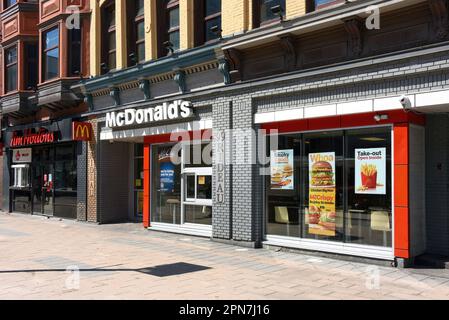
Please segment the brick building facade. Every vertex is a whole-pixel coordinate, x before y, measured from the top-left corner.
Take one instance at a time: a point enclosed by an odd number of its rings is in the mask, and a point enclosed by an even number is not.
[[[286,247],[407,263],[423,253],[449,255],[447,204],[449,186],[447,113],[449,104],[448,2],[444,0],[393,1],[369,0],[346,3],[342,1],[272,0],[269,7],[262,1],[139,1],[90,1],[90,23],[88,64],[90,76],[73,83],[69,88],[74,95],[83,99],[81,110],[72,110],[74,119],[91,124],[93,137],[89,142],[77,142],[77,220],[105,223],[138,220],[148,229],[205,236],[215,240],[253,247],[269,246]],[[357,184],[359,174],[355,155],[360,150],[381,152],[381,162],[376,162],[380,182],[371,187]],[[331,155],[332,188],[320,189],[312,183],[312,155],[322,157]],[[287,188],[275,183],[273,152],[290,153],[291,169],[281,177]],[[212,162],[189,163],[190,157],[204,152],[209,144],[212,150]],[[332,200],[316,206],[310,198],[333,189]],[[380,9],[380,29],[367,27],[366,21],[376,13]],[[278,137],[279,149],[270,149],[270,136]],[[166,22],[164,14],[172,15],[177,18]],[[179,164],[172,161],[176,154],[181,155]],[[175,144],[183,136],[183,144]]]

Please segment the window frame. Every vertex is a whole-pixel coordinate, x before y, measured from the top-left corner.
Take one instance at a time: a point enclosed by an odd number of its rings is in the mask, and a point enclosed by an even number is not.
[[[18,91],[18,86],[19,88],[18,81],[19,83],[18,71],[19,49],[19,43],[15,43],[5,48],[3,52],[4,56],[4,90],[5,94]],[[8,70],[12,67],[13,67],[16,66],[16,81],[14,89],[8,89]],[[11,49],[16,49],[15,61],[12,63],[7,64],[7,54]]]
[[[107,70],[100,70],[100,73],[103,74],[113,71],[117,69],[117,43],[115,44],[114,49],[111,49],[110,43],[109,43],[111,35],[114,34],[115,41],[117,40],[116,36],[116,23],[115,18],[116,12],[115,1],[112,0],[104,4],[101,9],[101,28],[102,32],[101,34],[102,38],[101,43],[101,64],[105,64],[107,66]],[[114,68],[111,68],[111,65],[109,63],[109,58],[111,54],[115,54],[115,59]],[[114,24],[112,24],[112,17],[113,15]]]
[[[42,31],[42,43],[41,41],[42,49],[42,69],[41,71],[43,82],[46,82],[57,78],[60,77],[60,63],[61,53],[60,46],[61,36],[61,32],[59,24],[55,24]],[[45,62],[45,58],[47,57],[47,53],[58,48],[58,62],[57,66],[58,66],[57,74],[55,77],[49,78],[46,77],[46,68],[47,66]],[[46,40],[46,35],[53,30],[58,30],[58,38],[57,45],[49,48],[46,48],[45,42]]]
[[[158,5],[158,17],[161,19],[157,21],[158,27],[158,56],[159,58],[167,56],[170,52],[163,46],[164,42],[169,41],[171,34],[177,32],[180,42],[180,23],[177,27],[171,28],[170,25],[170,11],[176,9],[176,8],[180,9],[180,0],[159,0]],[[174,50],[175,52],[181,50],[178,48]],[[180,17],[180,11],[179,13],[179,19]]]
[[[206,7],[207,9],[206,2],[209,0],[196,0],[194,9],[195,15],[194,20],[195,18],[195,36],[194,43],[195,41],[195,46],[199,46],[205,44],[213,43],[220,40],[218,36],[210,40],[206,40],[206,26],[209,21],[220,17],[220,23],[222,18],[222,1],[220,0],[220,11],[210,15],[206,16]]]
[[[26,60],[24,65],[25,73],[24,81],[25,89],[28,90],[34,90],[36,87],[39,81],[39,60],[38,62],[39,45],[37,41],[35,42],[25,42],[24,45],[24,56]],[[34,64],[33,66],[36,78],[34,83],[30,83],[31,77],[30,78],[31,73],[30,69],[32,63]],[[35,48],[36,56],[30,55],[28,51],[31,46],[35,46]]]
[[[252,5],[253,3],[253,17],[252,22],[253,24],[253,28],[257,28],[262,27],[268,25],[270,25],[281,22],[281,21],[280,17],[275,17],[275,18],[262,21],[261,18],[261,9],[262,1],[264,0],[253,0]],[[286,1],[288,1],[289,0],[285,0],[283,16],[285,17],[286,5]]]
[[[82,65],[83,53],[83,30],[81,25],[79,30],[75,28],[70,30],[69,29],[67,33],[68,43],[68,60],[67,58],[68,64],[67,69],[69,76],[81,76],[83,67]],[[78,59],[80,60],[76,63],[79,64],[79,70],[76,70],[80,73],[75,75],[74,71],[77,71],[72,69],[74,66],[74,62],[73,64],[74,59]],[[79,41],[74,42],[73,37],[73,32],[76,32],[74,31],[79,32]],[[79,47],[79,54],[77,55],[74,54],[74,43],[76,43]]]
[[[8,0],[4,0],[3,3],[3,11],[17,4],[19,2],[16,0],[14,0],[14,3],[7,4],[8,2],[12,2]]]
[[[138,10],[138,6],[139,0],[130,0],[127,6],[128,26],[128,57],[127,55],[128,66],[132,66],[141,63],[145,61],[145,51],[143,58],[139,60],[138,55],[138,49],[141,44],[145,45],[145,34],[142,39],[138,39],[139,29],[139,24],[145,23],[145,12],[144,8],[145,6],[145,1],[143,1],[143,9],[140,14]],[[135,61],[133,62],[130,55],[134,53]],[[145,24],[144,29],[145,31]]]

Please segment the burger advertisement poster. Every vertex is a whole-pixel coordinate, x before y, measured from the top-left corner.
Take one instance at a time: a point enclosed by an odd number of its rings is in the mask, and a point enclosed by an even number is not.
[[[371,194],[386,195],[386,148],[369,148],[367,149],[355,149],[355,194]]]
[[[335,220],[336,216],[335,204],[336,200],[335,169],[335,152],[327,152],[325,153],[313,153],[309,154],[309,207],[306,213],[306,222],[308,225],[309,233],[312,234],[327,236],[335,236],[336,232],[336,224]]]
[[[294,190],[294,171],[293,167],[294,157],[294,149],[289,149],[287,150],[279,150],[271,151],[270,161],[271,173],[271,189],[282,190]]]

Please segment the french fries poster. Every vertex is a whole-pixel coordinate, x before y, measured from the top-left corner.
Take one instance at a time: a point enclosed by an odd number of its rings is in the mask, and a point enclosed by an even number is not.
[[[386,195],[386,148],[370,148],[368,149],[355,149],[355,194],[371,194]]]
[[[270,163],[271,171],[271,189],[284,190],[294,190],[294,171],[293,167],[294,157],[294,149],[289,149],[287,150],[279,150],[271,151]]]
[[[335,206],[336,199],[335,152],[327,152],[325,153],[315,153],[309,154],[309,206],[306,212],[306,225],[308,223],[309,233],[312,234],[327,236],[335,236],[336,232],[336,204]]]

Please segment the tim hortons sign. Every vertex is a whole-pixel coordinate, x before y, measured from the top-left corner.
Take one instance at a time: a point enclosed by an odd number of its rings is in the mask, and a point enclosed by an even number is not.
[[[171,103],[164,103],[155,107],[140,109],[125,109],[124,111],[116,112],[110,112],[106,114],[106,127],[110,128],[127,126],[138,125],[149,123],[153,123],[190,117],[193,113],[191,102],[181,100],[177,100]]]
[[[92,124],[85,122],[72,122],[72,140],[77,141],[91,141],[93,136]]]
[[[12,138],[10,142],[10,147],[14,147],[25,146],[40,144],[52,143],[56,141],[55,133],[42,130],[41,132],[37,133],[33,133],[27,132],[20,136],[17,135],[17,132],[14,133]]]

